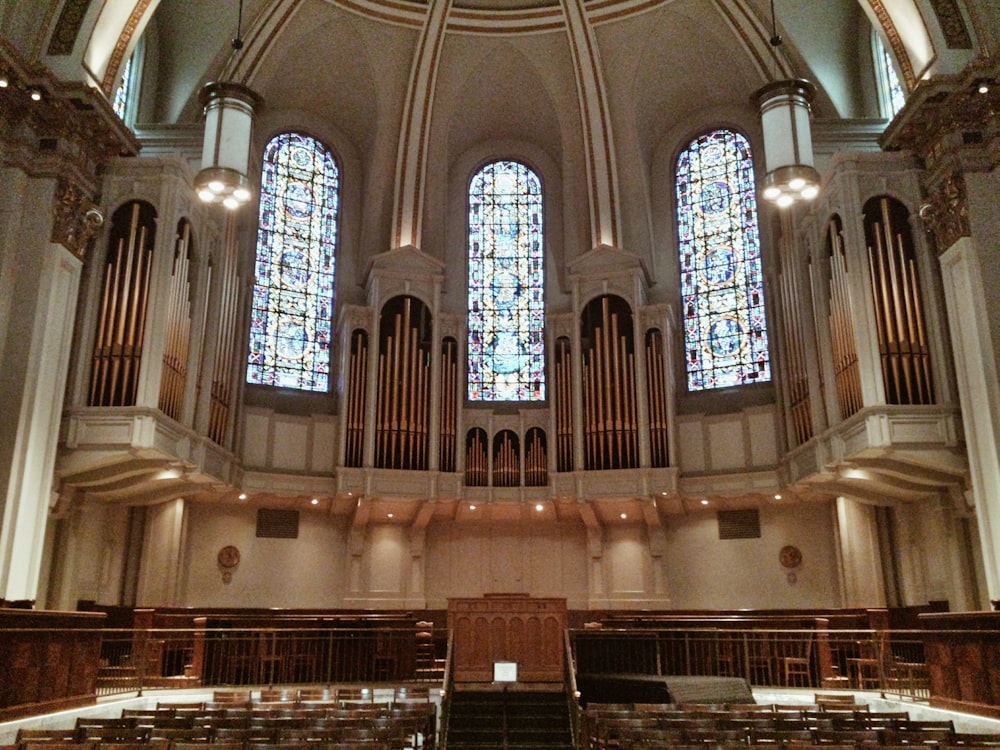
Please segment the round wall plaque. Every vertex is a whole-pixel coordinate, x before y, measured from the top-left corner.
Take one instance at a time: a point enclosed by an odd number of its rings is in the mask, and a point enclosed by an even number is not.
[[[790,569],[798,567],[802,561],[802,553],[796,546],[787,545],[780,550],[779,557],[781,565]]]
[[[240,561],[240,553],[237,547],[231,545],[227,545],[219,550],[217,558],[219,565],[224,568],[232,568],[237,566]]]

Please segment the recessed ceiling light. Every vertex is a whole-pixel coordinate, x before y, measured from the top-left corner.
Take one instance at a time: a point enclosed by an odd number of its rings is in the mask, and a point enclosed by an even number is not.
[[[391,518],[390,519],[394,517],[394,514],[390,512],[391,513],[387,513],[387,518]]]
[[[782,499],[782,495],[780,494],[775,494],[774,497],[775,500],[780,500]]]
[[[536,511],[542,511],[544,506],[540,503],[535,506]]]
[[[471,511],[475,511],[477,507],[476,505],[472,504],[469,505],[469,510]]]
[[[708,505],[709,503],[710,502],[706,499],[703,499],[700,501],[702,505]]]
[[[311,503],[313,505],[317,505],[319,502],[320,501],[316,498],[312,498]]]
[[[247,498],[247,494],[245,493],[240,493],[238,497],[239,500],[246,500]]]
[[[978,93],[985,94],[989,92],[989,84],[985,82],[981,82],[978,86]]]
[[[623,513],[620,514],[620,518],[624,520],[627,519],[627,514],[623,512]]]

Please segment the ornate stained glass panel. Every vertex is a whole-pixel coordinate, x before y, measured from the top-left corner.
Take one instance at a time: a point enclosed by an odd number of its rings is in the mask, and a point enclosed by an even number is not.
[[[542,400],[545,396],[543,213],[541,184],[536,174],[523,164],[513,161],[497,161],[484,166],[472,179],[469,192],[468,249],[468,399],[475,401],[521,401]]]
[[[332,155],[320,142],[305,134],[283,133],[271,140],[265,149],[262,172],[256,263],[256,281],[253,294],[247,377],[249,383],[314,391],[329,390],[330,348],[339,199],[339,170]]]
[[[906,104],[906,95],[896,71],[892,58],[877,36],[878,42],[878,51],[885,78],[885,85],[891,111],[890,115],[894,117]]]
[[[114,97],[112,103],[113,110],[118,117],[124,120],[126,107],[130,95],[133,59],[134,56],[130,56],[126,61],[119,84],[115,91]]]
[[[737,132],[719,129],[694,139],[678,158],[676,180],[681,285],[687,382],[689,390],[701,390],[768,381],[771,377],[761,269],[758,224],[752,156],[747,139]]]

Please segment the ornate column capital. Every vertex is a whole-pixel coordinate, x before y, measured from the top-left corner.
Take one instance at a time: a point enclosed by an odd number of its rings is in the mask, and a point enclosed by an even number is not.
[[[923,221],[927,231],[933,235],[938,252],[942,253],[953,245],[959,238],[970,235],[970,225],[964,176],[961,171],[956,170],[947,172],[931,184],[925,184],[924,189],[928,199],[920,206],[920,217]]]
[[[83,261],[89,241],[95,236],[104,221],[104,215],[97,205],[88,198],[80,187],[66,180],[59,180],[53,202],[53,227],[51,241],[61,244]]]
[[[894,119],[881,138],[881,144],[885,150],[909,150],[921,161],[925,169],[922,186],[926,199],[919,212],[927,231],[933,235],[939,252],[945,252],[958,238],[971,234],[965,179],[966,173],[993,171],[1000,161],[1000,62],[992,60],[977,60],[960,75],[938,77],[919,83],[909,98],[903,111]]]

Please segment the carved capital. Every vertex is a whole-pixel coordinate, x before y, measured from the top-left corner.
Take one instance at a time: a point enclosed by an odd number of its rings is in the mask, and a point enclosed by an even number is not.
[[[104,221],[104,215],[95,203],[91,201],[79,187],[66,180],[60,180],[55,191],[53,206],[53,227],[51,241],[61,244],[81,260],[84,258],[89,241],[94,237]]]
[[[970,225],[969,221],[966,189],[963,175],[956,170],[945,174],[926,190],[928,200],[921,206],[920,215],[926,228],[934,237],[938,252],[942,253],[952,246],[959,238],[970,235]]]

